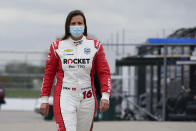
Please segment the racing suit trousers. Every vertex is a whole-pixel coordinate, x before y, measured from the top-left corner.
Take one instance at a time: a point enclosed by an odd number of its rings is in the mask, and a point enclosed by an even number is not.
[[[72,91],[71,89],[69,90],[62,90],[60,96],[60,106],[61,114],[63,119],[65,131],[91,131],[93,121],[96,110],[95,104],[95,99],[93,95],[90,95],[92,96],[88,98],[86,97],[85,99],[82,91]],[[61,131],[62,128],[58,129]]]

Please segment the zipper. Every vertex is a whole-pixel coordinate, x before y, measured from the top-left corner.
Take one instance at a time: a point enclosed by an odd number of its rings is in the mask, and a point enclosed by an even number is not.
[[[77,49],[77,59],[80,59],[78,58],[78,47],[79,45],[76,45],[76,49]],[[78,80],[79,76],[78,76],[79,68],[77,67],[77,80]],[[77,81],[77,87],[79,86],[79,82]],[[78,66],[78,65],[77,65]]]
[[[76,76],[77,82],[77,88],[80,88],[79,87],[79,69],[77,64],[77,72]],[[80,45],[76,45],[76,59],[80,59],[78,57],[78,52],[79,54],[78,50],[78,46]],[[77,89],[77,90],[78,90],[79,89]]]

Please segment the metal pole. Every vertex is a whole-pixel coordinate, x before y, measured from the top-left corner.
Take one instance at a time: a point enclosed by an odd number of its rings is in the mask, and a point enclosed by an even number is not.
[[[24,63],[27,68],[28,64],[28,52],[26,52],[25,55],[25,62]],[[24,88],[27,88],[26,76],[25,78],[24,76],[23,80]]]
[[[110,48],[110,47],[106,45],[106,50],[109,50]],[[107,41],[108,45],[110,43],[108,39]],[[104,43],[104,45],[105,45],[105,44]]]
[[[125,42],[125,29],[123,27],[122,34],[122,42],[123,46],[122,44],[123,48],[121,49],[123,49],[122,53],[124,58],[125,50],[124,46]]]
[[[107,46],[111,46],[111,50],[113,50],[113,43],[114,45],[113,40],[113,33],[111,33],[111,44]]]
[[[161,92],[161,67],[162,66],[158,65],[157,70],[157,78],[158,76],[157,85],[157,105],[159,103],[161,99],[161,94],[160,96]]]
[[[162,101],[163,99],[162,108],[163,106],[162,113],[162,120],[165,121],[166,113],[166,100],[167,94],[166,96],[167,90],[167,46],[168,45],[164,44],[164,83],[163,90],[163,94]]]
[[[130,90],[131,86],[131,67],[128,67],[128,95],[131,95],[131,88]]]
[[[116,45],[117,43],[116,52],[117,57],[119,54],[119,34],[120,33],[116,32]]]
[[[159,103],[161,99],[161,94],[160,96],[161,92],[161,65],[158,65],[157,69],[158,67],[157,72],[158,79],[157,82],[157,103]],[[158,49],[158,55],[161,55],[161,49]]]
[[[150,68],[151,72],[150,81],[150,112],[153,113],[153,87],[154,89],[153,85],[154,87],[153,82],[153,65],[151,65]]]

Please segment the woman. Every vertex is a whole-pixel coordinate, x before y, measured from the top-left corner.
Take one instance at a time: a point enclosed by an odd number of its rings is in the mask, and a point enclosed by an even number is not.
[[[111,94],[111,85],[110,72],[108,64],[106,60],[105,55],[102,44],[97,40],[91,39],[87,37],[87,29],[86,20],[84,14],[79,10],[74,10],[68,14],[65,24],[65,34],[63,38],[51,44],[45,69],[45,73],[42,86],[41,94],[40,94],[42,103],[40,109],[43,114],[47,115],[49,110],[48,97],[50,96],[51,90],[55,76],[56,76],[57,80],[56,84],[54,88],[54,95],[53,108],[55,117],[57,125],[59,131],[87,131],[92,130],[92,126],[93,120],[97,110],[97,102],[95,93],[94,80],[95,68],[99,77],[102,96],[99,107],[101,112],[107,111],[109,107],[109,98]]]

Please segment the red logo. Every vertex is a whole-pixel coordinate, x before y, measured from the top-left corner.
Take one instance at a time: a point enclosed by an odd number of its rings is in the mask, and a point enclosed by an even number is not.
[[[97,50],[99,48],[100,42],[101,41],[96,41],[94,42],[94,46]]]
[[[76,91],[76,88],[72,88],[72,91]]]

